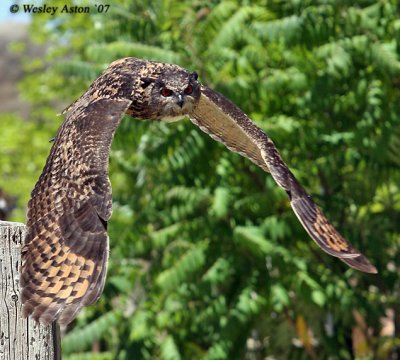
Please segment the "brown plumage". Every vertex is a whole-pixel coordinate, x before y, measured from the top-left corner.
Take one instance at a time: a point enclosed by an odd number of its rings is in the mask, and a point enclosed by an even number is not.
[[[79,99],[64,111],[67,115],[58,132],[43,171],[33,191],[28,207],[27,235],[23,252],[23,263],[21,272],[22,299],[24,306],[24,314],[46,324],[56,320],[63,324],[71,322],[82,307],[96,301],[101,294],[106,276],[108,249],[107,222],[110,218],[112,209],[111,188],[108,177],[108,157],[113,136],[122,117],[125,113],[139,119],[170,121],[180,119],[187,116],[206,133],[232,150],[248,158],[264,170],[270,172],[275,180],[288,194],[292,208],[309,235],[323,250],[359,270],[373,273],[377,270],[336,231],[289,170],[272,141],[236,106],[220,94],[197,82],[197,75],[175,65],[153,62],[132,58],[115,61],[89,88]]]
[[[352,247],[329,222],[325,216],[297,180],[283,160],[271,139],[259,128],[235,105],[220,94],[204,86],[201,86],[201,97],[198,105],[190,115],[191,121],[197,125],[214,139],[223,143],[227,148],[248,158],[266,171],[270,172],[276,183],[286,191],[289,197],[291,205],[297,217],[312,239],[327,253],[339,258],[352,267],[364,272],[377,273],[376,268],[357,250]]]

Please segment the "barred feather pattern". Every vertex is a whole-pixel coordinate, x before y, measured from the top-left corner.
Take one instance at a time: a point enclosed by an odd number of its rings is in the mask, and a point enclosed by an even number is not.
[[[108,251],[107,221],[111,215],[111,189],[108,177],[108,154],[114,132],[121,118],[131,103],[127,100],[113,100],[100,98],[85,106],[78,106],[71,110],[59,131],[41,176],[32,193],[28,208],[27,234],[22,254],[23,263],[21,273],[23,312],[25,316],[31,315],[36,320],[46,324],[58,319],[61,324],[66,324],[72,321],[81,307],[96,302],[103,289],[107,265]]]

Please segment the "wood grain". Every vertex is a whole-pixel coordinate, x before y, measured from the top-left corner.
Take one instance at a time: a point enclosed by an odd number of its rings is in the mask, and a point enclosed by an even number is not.
[[[32,320],[22,317],[22,303],[20,302],[19,281],[19,271],[21,264],[21,249],[25,235],[26,228],[24,224],[7,222],[0,221],[0,360],[56,360],[61,359],[58,325],[54,324],[46,326],[36,323]]]

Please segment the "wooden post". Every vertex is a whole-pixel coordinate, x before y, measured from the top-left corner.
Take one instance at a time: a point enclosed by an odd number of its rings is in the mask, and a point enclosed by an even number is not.
[[[19,286],[19,269],[21,265],[21,250],[25,235],[25,225],[20,223],[15,223],[0,221],[0,360],[61,360],[60,336],[58,324],[45,326],[35,323],[33,320],[22,318],[22,305],[20,301]]]

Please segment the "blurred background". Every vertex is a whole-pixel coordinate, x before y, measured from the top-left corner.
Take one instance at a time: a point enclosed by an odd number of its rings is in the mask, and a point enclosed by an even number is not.
[[[175,63],[199,73],[201,81],[230,98],[272,137],[287,163],[341,233],[366,254],[379,271],[378,275],[361,274],[322,252],[307,235],[292,212],[285,193],[277,187],[271,177],[249,161],[225,149],[187,121],[171,124],[141,122],[125,117],[116,134],[110,158],[110,176],[113,187],[114,213],[109,225],[111,248],[109,271],[104,292],[98,303],[85,309],[63,335],[63,359],[252,359],[400,359],[400,196],[399,192],[400,176],[400,9],[396,0],[303,0],[216,1],[196,0],[115,1],[100,13],[99,2],[74,0],[67,5],[89,6],[89,14],[61,12],[64,2],[56,0],[46,5],[59,7],[57,14],[24,14],[22,2],[2,1],[0,20],[0,218],[24,222],[28,197],[43,167],[54,136],[63,119],[59,112],[81,95],[108,64],[118,58],[130,56]],[[10,5],[19,4],[19,12],[10,14]]]

